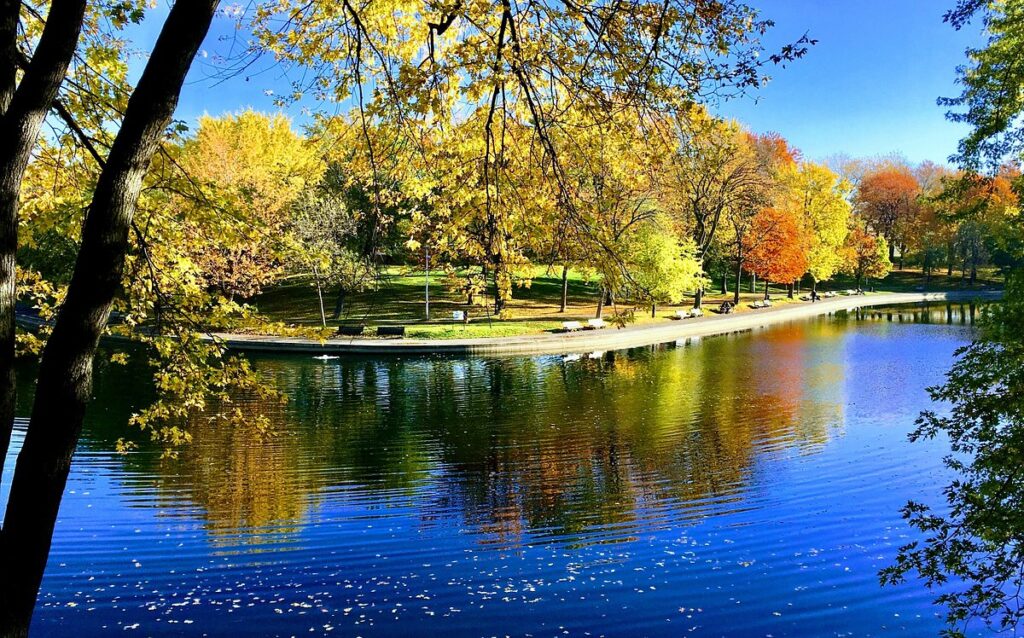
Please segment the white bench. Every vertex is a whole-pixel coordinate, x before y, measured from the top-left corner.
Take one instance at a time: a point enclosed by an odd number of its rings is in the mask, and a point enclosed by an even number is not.
[[[562,330],[566,332],[578,331],[583,329],[583,324],[578,321],[567,321],[562,323]]]
[[[681,320],[686,319],[699,317],[703,315],[703,310],[696,308],[688,310],[679,310],[675,311],[673,318]]]
[[[761,299],[753,302],[750,306],[751,308],[758,309],[766,307]]]
[[[600,329],[604,328],[608,325],[603,319],[599,318],[592,318],[587,321],[586,329]]]
[[[772,302],[769,300],[764,300],[763,303],[763,307],[767,308],[772,306]]]

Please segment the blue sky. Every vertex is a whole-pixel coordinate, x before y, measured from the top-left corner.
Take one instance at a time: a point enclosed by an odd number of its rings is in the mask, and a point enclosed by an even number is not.
[[[898,152],[914,163],[924,160],[945,161],[966,129],[944,120],[944,110],[936,105],[936,97],[957,95],[955,67],[964,62],[964,48],[981,41],[977,28],[958,33],[942,21],[942,14],[955,0],[747,0],[777,24],[766,40],[769,47],[798,39],[805,31],[820,41],[805,58],[787,66],[771,68],[772,82],[751,96],[726,102],[715,109],[719,114],[738,119],[758,132],[774,131],[786,137],[810,159],[819,160],[840,152],[856,157]],[[177,117],[191,124],[203,113],[219,114],[249,107],[274,111],[273,101],[264,90],[288,90],[280,68],[263,66],[219,84],[210,77],[218,64],[214,57],[199,57],[182,95]],[[236,36],[232,20],[218,19],[208,40],[205,52],[224,51]],[[148,51],[165,14],[158,10],[132,36],[136,45]],[[303,116],[297,110],[291,114],[301,121]]]
[[[775,43],[796,39],[806,31],[820,42],[800,61],[772,71],[773,81],[753,98],[734,100],[717,109],[720,113],[740,120],[756,131],[778,131],[811,159],[822,159],[837,152],[861,157],[898,151],[914,162],[930,159],[941,163],[953,153],[965,129],[944,119],[944,109],[936,105],[937,97],[958,95],[955,68],[965,62],[964,49],[982,41],[977,28],[958,33],[942,21],[942,15],[954,0],[753,0],[753,4],[777,24],[769,39]]]

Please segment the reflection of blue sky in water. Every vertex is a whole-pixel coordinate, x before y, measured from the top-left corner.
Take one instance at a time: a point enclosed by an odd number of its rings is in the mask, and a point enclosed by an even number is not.
[[[155,449],[120,457],[110,450],[122,430],[139,371],[106,368],[63,506],[35,626],[38,635],[58,634],[75,625],[79,634],[178,632],[392,636],[438,632],[458,635],[644,635],[923,635],[940,628],[927,594],[915,588],[879,589],[876,574],[906,538],[897,510],[910,496],[935,501],[942,481],[941,444],[907,444],[904,437],[927,400],[923,388],[939,380],[955,348],[969,338],[969,327],[892,322],[884,317],[858,322],[852,317],[793,324],[676,347],[648,348],[590,358],[334,360],[264,357],[257,366],[284,386],[293,403],[270,411],[279,427],[272,437],[197,425],[195,442],[175,460],[161,461]]]

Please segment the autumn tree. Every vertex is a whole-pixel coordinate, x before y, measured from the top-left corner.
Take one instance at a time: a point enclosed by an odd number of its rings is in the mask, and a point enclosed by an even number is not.
[[[287,244],[283,242],[292,204],[303,190],[319,181],[324,169],[319,150],[315,145],[293,131],[290,120],[281,114],[271,116],[249,110],[217,118],[201,116],[195,137],[187,140],[178,154],[178,161],[192,182],[199,185],[200,193],[187,192],[187,196],[174,198],[173,203],[184,210],[193,207],[215,207],[220,215],[242,222],[234,225],[233,236],[220,241],[213,235],[197,245],[192,257],[200,267],[209,284],[228,297],[250,298],[278,277],[286,257]],[[202,225],[194,225],[191,231],[200,235],[208,230]],[[197,217],[194,212],[183,212],[184,217]]]
[[[768,282],[787,283],[795,281],[807,271],[808,264],[806,247],[799,223],[791,212],[769,207],[761,210],[753,219],[749,235],[751,243],[750,248],[744,252],[743,269],[755,274],[765,282],[765,298],[768,299]]]
[[[841,270],[855,277],[859,289],[868,278],[881,278],[886,276],[893,266],[888,257],[888,248],[884,237],[877,236],[867,230],[863,224],[855,221],[853,226],[848,232],[843,249],[844,263]]]
[[[703,262],[716,239],[722,224],[728,224],[735,252],[742,252],[743,238],[756,212],[770,201],[770,178],[763,159],[758,155],[753,145],[753,138],[735,123],[715,119],[701,109],[695,109],[679,121],[679,142],[662,178],[668,192],[663,201],[679,216],[679,224],[694,242],[698,258]],[[694,306],[700,307],[701,297],[699,290]],[[738,269],[742,261],[742,256],[736,259]]]
[[[819,282],[830,279],[843,267],[842,248],[846,238],[852,210],[849,201],[851,186],[823,164],[802,162],[784,175],[786,205],[799,214],[802,230],[807,246],[807,271],[811,276],[815,289]]]
[[[946,214],[948,219],[955,224],[954,243],[958,251],[965,276],[968,271],[970,284],[975,283],[979,264],[985,258],[987,249],[997,236],[1010,233],[1008,227],[1019,212],[1019,202],[1009,177],[1005,174],[988,177],[975,174],[966,174],[958,180],[949,180],[941,199],[950,206]]]
[[[875,233],[883,237],[887,241],[890,262],[895,259],[895,250],[899,248],[902,262],[910,237],[910,233],[917,211],[917,198],[920,193],[920,186],[915,178],[906,168],[881,168],[865,176],[858,187],[855,199],[858,213]]]

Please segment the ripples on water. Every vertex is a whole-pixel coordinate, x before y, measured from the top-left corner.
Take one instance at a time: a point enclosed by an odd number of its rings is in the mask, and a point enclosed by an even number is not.
[[[924,387],[936,383],[971,333],[965,308],[876,310],[690,343],[563,358],[331,360],[263,357],[257,367],[292,397],[288,406],[248,405],[273,415],[273,435],[197,423],[194,442],[173,460],[146,446],[126,456],[112,451],[129,413],[146,399],[139,370],[105,365],[63,504],[33,629],[35,635],[174,634],[402,636],[444,632],[451,636],[531,635],[704,636],[934,635],[942,627],[929,594],[914,586],[880,589],[876,576],[908,534],[897,510],[910,497],[935,503],[943,481],[942,444],[905,442],[917,413],[928,405]]]

